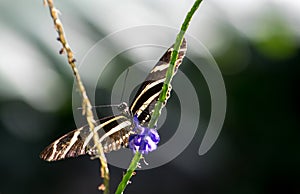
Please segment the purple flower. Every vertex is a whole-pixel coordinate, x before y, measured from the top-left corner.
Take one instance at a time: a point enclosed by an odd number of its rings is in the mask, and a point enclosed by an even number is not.
[[[138,116],[134,116],[133,121],[135,126],[133,130],[136,133],[129,137],[129,148],[133,150],[134,152],[138,151],[143,154],[147,154],[147,153],[152,151],[156,149],[157,147],[157,145],[160,140],[157,130],[151,128],[143,127],[141,126],[137,117]]]

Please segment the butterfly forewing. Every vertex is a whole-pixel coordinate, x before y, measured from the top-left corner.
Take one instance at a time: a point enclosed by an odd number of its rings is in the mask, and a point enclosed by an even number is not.
[[[170,64],[171,54],[173,50],[173,46],[171,46],[164,54],[160,59],[158,63],[154,66],[145,80],[141,85],[130,106],[130,110],[133,115],[137,115],[139,120],[142,125],[146,124],[150,119],[156,103],[161,92],[162,87],[166,77],[166,73],[168,68]],[[187,47],[185,39],[184,39],[180,48],[178,52],[178,58],[175,63],[175,69],[174,73],[176,73],[180,64],[181,64],[186,52]],[[164,104],[165,104],[170,95],[171,85],[168,90],[167,98]]]
[[[98,143],[101,143],[105,152],[109,152],[113,150],[117,150],[128,145],[128,141],[130,134],[133,134],[132,130],[134,126],[133,127],[132,117],[136,115],[141,124],[144,125],[149,121],[155,105],[161,92],[162,87],[165,80],[165,76],[170,63],[171,54],[173,49],[173,46],[168,49],[151,71],[144,82],[142,84],[129,107],[126,106],[127,110],[118,115],[103,118],[96,122],[95,127],[100,139]],[[47,161],[55,161],[70,157],[76,157],[80,155],[87,154],[94,156],[98,154],[93,138],[93,133],[91,133],[89,127],[85,126],[70,132],[59,138],[43,150],[40,155],[41,158]],[[178,58],[175,63],[175,74],[184,57],[186,50],[186,42],[184,39],[180,49],[178,52]],[[167,100],[170,94],[171,88],[170,86],[168,90]]]
[[[47,161],[54,161],[59,160],[70,157],[76,157],[80,155],[86,154],[86,151],[84,146],[84,139],[82,135],[79,134],[87,130],[85,129],[89,127],[82,127],[78,129],[77,129],[66,134],[55,141],[44,149],[40,154],[40,158],[41,158]]]

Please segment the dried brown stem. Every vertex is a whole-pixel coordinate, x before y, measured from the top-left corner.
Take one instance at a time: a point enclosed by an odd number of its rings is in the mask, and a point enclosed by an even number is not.
[[[100,185],[101,190],[104,190],[104,193],[109,193],[109,172],[106,158],[101,144],[96,142],[99,142],[99,138],[98,133],[93,129],[95,129],[95,125],[94,116],[92,111],[92,107],[84,86],[82,82],[75,63],[76,61],[74,57],[74,55],[66,39],[66,37],[64,31],[63,26],[58,16],[58,12],[56,8],[55,8],[52,0],[48,0],[44,2],[48,5],[53,22],[59,37],[57,39],[62,45],[63,49],[60,51],[61,54],[65,52],[67,55],[69,65],[70,65],[76,80],[78,88],[82,96],[82,102],[83,112],[82,112],[86,117],[87,122],[91,131],[93,134],[93,139],[97,148],[101,165],[101,177],[104,178],[104,185]]]

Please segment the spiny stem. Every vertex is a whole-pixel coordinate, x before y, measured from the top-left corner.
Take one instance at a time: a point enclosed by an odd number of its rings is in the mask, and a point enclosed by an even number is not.
[[[105,194],[109,194],[109,172],[106,158],[101,144],[96,142],[99,142],[99,138],[98,133],[94,130],[95,128],[95,122],[91,104],[86,92],[86,90],[82,82],[77,68],[75,63],[76,61],[74,57],[74,55],[66,39],[66,36],[64,31],[63,26],[58,16],[58,12],[56,8],[55,9],[54,4],[52,0],[47,0],[47,3],[45,0],[44,3],[48,5],[53,22],[59,37],[57,39],[62,45],[63,49],[59,52],[62,53],[66,52],[68,60],[69,65],[70,65],[76,80],[77,84],[77,86],[82,96],[82,107],[83,109],[82,113],[86,116],[86,119],[90,129],[93,134],[93,140],[95,143],[98,152],[101,165],[101,177],[104,178],[104,183],[101,187]]]
[[[170,65],[166,73],[166,78],[160,94],[159,99],[155,106],[154,111],[151,116],[151,119],[148,126],[150,128],[154,128],[161,113],[161,110],[163,106],[163,102],[165,102],[169,86],[171,82],[174,75],[175,67],[175,63],[178,57],[178,51],[182,43],[184,36],[185,32],[186,32],[193,15],[199,7],[199,6],[202,1],[203,0],[196,0],[190,11],[188,13],[181,27],[181,29],[176,38],[176,42],[175,42],[173,50],[171,54],[171,58]],[[134,171],[137,167],[139,162],[142,157],[142,153],[136,152],[135,156],[134,156],[128,169],[117,189],[115,193],[119,194],[123,193]]]
[[[115,193],[118,194],[122,194],[130,180],[130,179],[132,176],[134,172],[137,167],[139,162],[142,157],[142,154],[140,152],[136,152],[136,153],[132,160],[128,169],[127,170],[126,174],[124,175],[122,180],[119,185]]]

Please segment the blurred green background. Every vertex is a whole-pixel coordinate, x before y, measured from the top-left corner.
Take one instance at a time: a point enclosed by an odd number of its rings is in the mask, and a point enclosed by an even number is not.
[[[192,21],[188,33],[196,37],[208,48],[221,69],[227,90],[228,105],[226,118],[223,129],[216,143],[208,153],[202,156],[198,156],[199,141],[202,137],[209,117],[209,94],[202,76],[195,81],[205,89],[198,91],[201,106],[204,110],[196,137],[186,150],[173,161],[159,168],[138,172],[127,189],[126,193],[239,193],[243,194],[252,193],[300,193],[300,141],[299,120],[300,112],[299,93],[300,73],[299,69],[300,53],[300,2],[290,0],[247,0],[243,1],[233,0],[210,0],[204,1]],[[75,127],[72,110],[72,97],[73,77],[64,57],[57,54],[61,46],[55,40],[57,36],[47,7],[43,7],[43,1],[18,1],[0,0],[0,149],[1,153],[0,168],[0,194],[27,194],[40,193],[49,194],[60,193],[64,194],[99,193],[96,188],[99,183],[99,163],[86,156],[53,163],[48,163],[39,159],[38,155],[43,148],[56,138]],[[147,24],[166,25],[175,28],[179,28],[188,10],[194,4],[192,0],[153,1],[137,0],[107,1],[73,1],[55,2],[61,13],[61,17],[71,46],[75,52],[77,61],[81,61],[88,50],[99,40],[109,34],[124,28]],[[125,171],[111,166],[111,184],[114,189]],[[185,73],[193,78],[193,71],[186,68]],[[111,94],[107,88],[99,89],[104,94]],[[112,50],[121,42],[116,42],[108,50]],[[123,61],[127,64],[132,60],[128,57]]]

